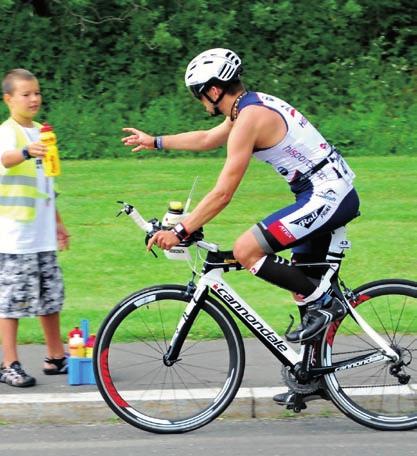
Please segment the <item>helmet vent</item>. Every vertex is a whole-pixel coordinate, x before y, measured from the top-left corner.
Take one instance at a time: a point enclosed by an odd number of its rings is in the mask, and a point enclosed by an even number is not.
[[[187,68],[185,76],[185,82],[188,87],[199,85],[205,85],[209,82],[212,84],[217,82],[221,82],[225,83],[237,80],[242,71],[240,58],[236,53],[229,49],[219,48],[214,49],[210,49],[200,54],[192,60]]]
[[[220,79],[224,79],[223,78],[226,74],[228,69],[228,65],[229,64],[225,63],[219,72],[218,76],[219,76]]]

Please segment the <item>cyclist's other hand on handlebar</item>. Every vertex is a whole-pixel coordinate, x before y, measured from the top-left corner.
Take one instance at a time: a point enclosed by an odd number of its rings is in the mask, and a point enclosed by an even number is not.
[[[155,243],[160,249],[168,250],[180,243],[178,238],[173,231],[168,231],[160,230],[149,240],[147,245],[147,249],[149,252]]]
[[[149,135],[142,131],[138,130],[134,128],[124,128],[121,130],[127,133],[130,133],[130,135],[122,138],[121,140],[125,146],[137,146],[132,149],[132,152],[137,152],[144,149],[155,149],[154,144],[154,137]]]

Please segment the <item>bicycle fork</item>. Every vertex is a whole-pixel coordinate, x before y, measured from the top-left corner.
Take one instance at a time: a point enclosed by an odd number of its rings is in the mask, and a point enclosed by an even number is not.
[[[178,358],[186,338],[196,318],[207,295],[208,291],[207,287],[196,289],[194,283],[190,281],[187,292],[192,293],[192,298],[184,311],[178,324],[167,351],[163,357],[163,361],[166,366],[171,366],[181,360]]]

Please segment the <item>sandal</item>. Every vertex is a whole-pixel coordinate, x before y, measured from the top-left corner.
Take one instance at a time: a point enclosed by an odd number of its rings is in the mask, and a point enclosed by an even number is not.
[[[52,365],[55,367],[49,368],[44,368],[42,372],[46,375],[54,375],[67,374],[68,369],[68,365],[67,356],[65,356],[61,358],[52,358],[46,357],[44,358],[44,362]]]

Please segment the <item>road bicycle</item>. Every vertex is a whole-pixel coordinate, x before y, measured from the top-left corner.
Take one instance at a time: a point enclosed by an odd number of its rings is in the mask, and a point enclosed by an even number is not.
[[[348,417],[363,425],[380,430],[409,430],[417,427],[417,313],[416,309],[417,283],[409,280],[393,279],[375,281],[351,290],[340,279],[338,274],[345,249],[350,248],[344,226],[333,231],[329,252],[324,262],[299,264],[294,266],[325,269],[319,285],[324,291],[330,289],[347,307],[347,314],[342,320],[334,322],[313,339],[294,348],[251,308],[226,282],[222,275],[243,269],[230,251],[221,251],[217,244],[205,241],[201,229],[166,254],[171,259],[191,259],[190,250],[206,254],[200,274],[191,262],[192,278],[186,285],[170,284],[155,285],[133,293],[113,308],[99,329],[93,356],[94,371],[99,391],[110,408],[127,423],[147,431],[158,433],[180,433],[194,430],[209,423],[223,412],[233,400],[240,386],[245,366],[245,352],[241,333],[232,315],[239,319],[282,364],[282,373],[285,384],[296,392],[293,410],[298,413],[304,407],[303,394],[319,390]],[[127,214],[147,233],[146,240],[162,227],[156,218],[148,223],[132,205],[123,202],[121,212]]]

